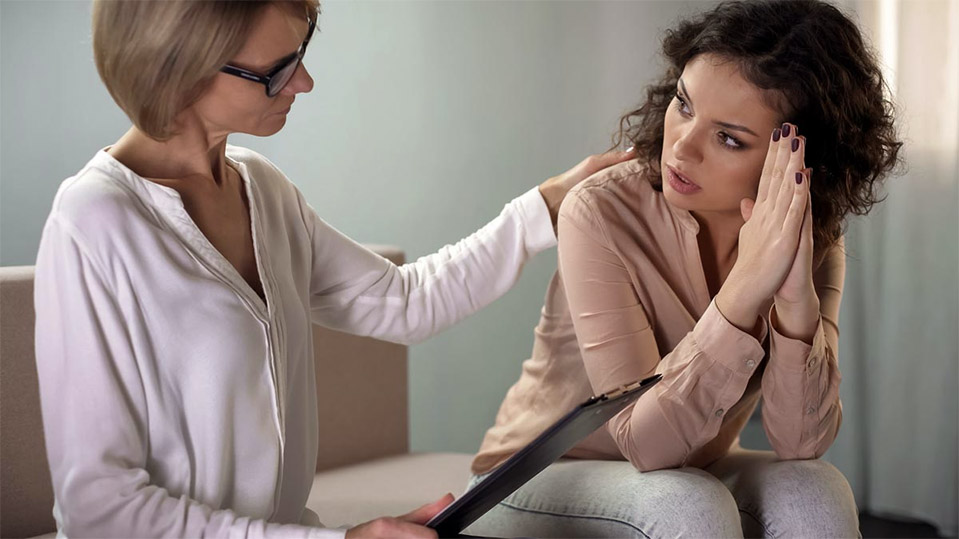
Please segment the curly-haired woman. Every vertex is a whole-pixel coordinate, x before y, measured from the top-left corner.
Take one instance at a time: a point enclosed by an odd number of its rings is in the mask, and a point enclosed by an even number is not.
[[[493,535],[623,537],[782,535],[834,537],[858,535],[857,512],[849,485],[839,471],[819,458],[835,439],[841,420],[837,324],[844,277],[843,224],[848,214],[865,214],[876,201],[879,182],[897,164],[899,147],[879,68],[855,25],[835,7],[814,0],[728,2],[667,32],[662,48],[669,65],[663,79],[649,88],[644,105],[622,117],[617,143],[630,141],[639,158],[603,171],[572,190],[559,215],[559,269],[549,287],[531,356],[508,394],[472,465],[475,476],[487,474],[577,402],[657,372],[663,381],[646,395],[474,524],[467,532]],[[774,451],[744,451],[738,437],[761,397],[763,424]]]

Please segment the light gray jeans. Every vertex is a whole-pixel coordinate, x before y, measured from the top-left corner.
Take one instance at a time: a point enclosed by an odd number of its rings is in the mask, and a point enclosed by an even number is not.
[[[700,538],[737,537],[860,537],[857,510],[850,486],[842,474],[830,463],[820,460],[779,460],[774,452],[736,449],[706,469],[685,468],[639,473],[629,462],[564,459],[553,464],[499,504],[465,530],[465,534],[498,537],[629,537],[652,538],[681,537]],[[473,476],[470,487],[484,476]]]

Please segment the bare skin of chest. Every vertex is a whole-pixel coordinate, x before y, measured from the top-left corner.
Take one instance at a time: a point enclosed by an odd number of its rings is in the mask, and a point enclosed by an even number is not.
[[[710,298],[715,297],[731,271],[735,263],[737,257],[735,252],[721,260],[710,243],[701,239],[699,240],[702,266],[708,289]]]
[[[243,182],[235,172],[231,171],[229,180],[222,185],[216,185],[208,181],[200,182],[183,182],[172,186],[179,192],[185,208],[196,225],[208,240],[231,264],[256,293],[262,298],[264,296],[257,266],[251,228],[249,206]]]

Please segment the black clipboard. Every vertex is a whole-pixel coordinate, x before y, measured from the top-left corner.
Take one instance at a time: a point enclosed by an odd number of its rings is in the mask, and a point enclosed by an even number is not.
[[[489,510],[575,446],[579,442],[604,424],[616,414],[632,403],[661,379],[660,373],[639,382],[635,382],[609,393],[593,397],[579,405],[552,425],[530,443],[499,466],[490,474],[428,522],[426,526],[435,530],[439,537],[455,537]]]

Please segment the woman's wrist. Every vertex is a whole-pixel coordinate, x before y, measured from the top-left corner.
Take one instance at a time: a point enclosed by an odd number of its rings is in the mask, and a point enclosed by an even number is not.
[[[748,287],[742,286],[742,281],[733,274],[730,274],[717,294],[714,300],[718,310],[728,322],[742,331],[751,334],[758,339],[761,328],[759,321],[761,303],[748,292]]]
[[[779,333],[788,338],[800,340],[810,345],[819,324],[820,304],[814,290],[806,298],[799,302],[786,302],[777,298],[774,302],[774,315],[770,317],[770,322]]]
[[[562,186],[554,177],[539,185],[538,189],[547,207],[554,230],[556,230],[559,210],[566,193],[567,189]]]

